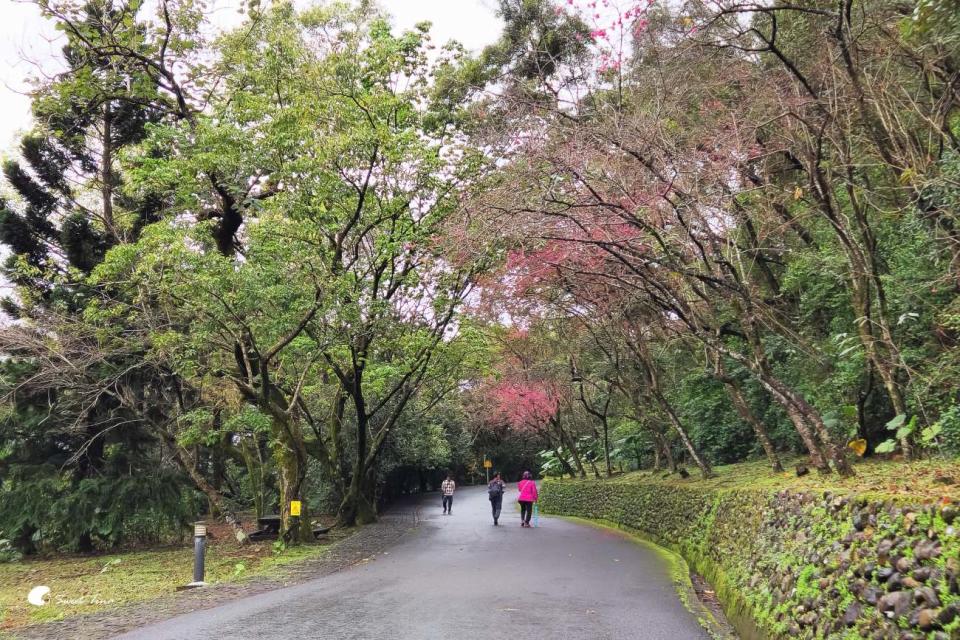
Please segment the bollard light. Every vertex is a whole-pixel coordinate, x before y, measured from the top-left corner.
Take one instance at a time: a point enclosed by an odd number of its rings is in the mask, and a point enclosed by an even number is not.
[[[207,585],[204,580],[205,574],[205,543],[207,535],[207,528],[205,522],[197,522],[194,526],[194,559],[193,582],[186,586],[191,587],[198,587]]]

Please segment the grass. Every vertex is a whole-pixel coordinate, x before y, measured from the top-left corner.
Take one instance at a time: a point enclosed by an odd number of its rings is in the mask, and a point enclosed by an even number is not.
[[[705,480],[693,469],[688,469],[692,475],[685,479],[675,474],[665,477],[665,472],[638,471],[618,476],[615,481],[643,483],[653,482],[663,485],[687,486],[718,490],[757,489],[808,491],[829,491],[837,493],[858,493],[907,498],[919,502],[932,502],[947,498],[960,503],[960,460],[931,459],[912,462],[870,459],[857,461],[854,466],[857,475],[845,479],[835,474],[822,475],[813,470],[806,476],[797,477],[793,466],[802,459],[782,460],[788,471],[775,474],[764,460],[714,467],[715,477]]]
[[[0,633],[28,625],[89,613],[156,598],[171,593],[192,580],[193,547],[177,547],[164,549],[93,556],[71,556],[0,564]],[[208,545],[206,560],[206,582],[213,583],[236,581],[251,577],[280,573],[285,565],[316,557],[325,553],[329,546],[320,544],[286,548],[281,554],[275,554],[271,543],[240,547],[230,541]],[[49,586],[51,590],[47,605],[40,607],[30,605],[25,598],[32,588],[41,585]]]

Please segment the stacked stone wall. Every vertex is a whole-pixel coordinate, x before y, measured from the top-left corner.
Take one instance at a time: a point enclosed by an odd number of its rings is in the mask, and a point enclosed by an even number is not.
[[[541,503],[545,512],[609,521],[630,529],[681,554],[693,569],[711,581],[728,616],[744,637],[903,640],[960,640],[960,546],[958,509],[950,503],[920,504],[885,496],[782,491],[701,489],[627,477],[596,481],[547,480],[543,483]]]

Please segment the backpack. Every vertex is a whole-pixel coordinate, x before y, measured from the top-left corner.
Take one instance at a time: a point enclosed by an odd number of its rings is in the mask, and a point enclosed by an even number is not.
[[[491,482],[488,486],[488,494],[491,499],[502,497],[503,493],[503,486],[502,482]]]

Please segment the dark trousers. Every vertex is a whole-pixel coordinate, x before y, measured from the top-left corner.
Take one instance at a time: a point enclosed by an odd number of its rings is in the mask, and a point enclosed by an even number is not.
[[[533,502],[529,501],[520,501],[521,513],[521,520],[529,525],[532,515],[533,507]]]
[[[490,499],[492,510],[492,516],[495,523],[497,523],[501,513],[502,503],[502,495],[497,497],[491,497]]]
[[[452,505],[453,497],[452,495],[448,496],[442,496],[443,512],[452,512]]]

